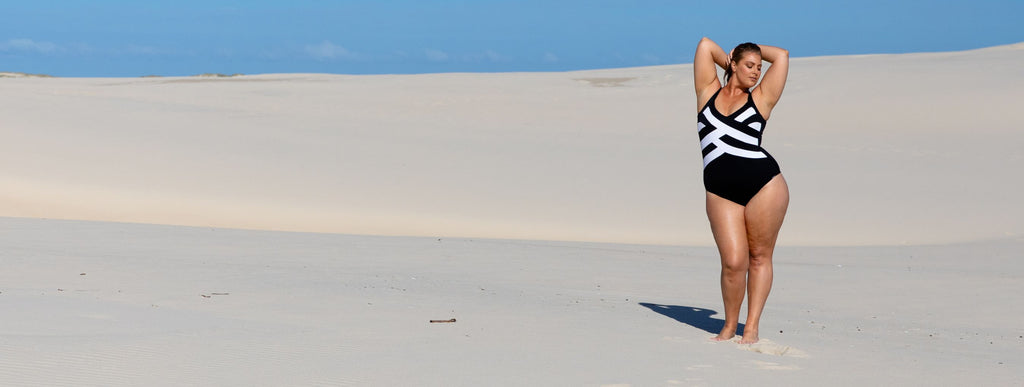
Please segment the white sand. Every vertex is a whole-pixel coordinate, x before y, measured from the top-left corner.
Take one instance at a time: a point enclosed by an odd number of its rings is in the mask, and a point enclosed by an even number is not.
[[[778,253],[775,287],[762,322],[762,343],[751,348],[707,341],[721,324],[717,255],[712,247],[671,247],[472,239],[379,237],[271,232],[0,218],[3,269],[0,273],[0,379],[4,385],[84,386],[151,385],[253,386],[306,385],[421,385],[425,386],[536,385],[734,385],[754,381],[759,385],[1014,385],[1020,381],[1024,348],[1020,292],[1022,239],[940,246],[858,247],[782,247]],[[428,320],[452,318],[456,323],[431,324]]]
[[[361,234],[483,237],[663,244],[712,244],[705,220],[690,65],[559,73],[468,74],[394,76],[272,75],[229,78],[49,79],[2,79],[0,103],[4,108],[0,154],[0,215]],[[1019,127],[1013,119],[1024,83],[1018,64],[1024,57],[1024,47],[1009,46],[967,52],[793,59],[790,83],[766,130],[765,147],[780,161],[794,197],[781,243],[806,245],[942,243],[1019,235],[1024,227],[1024,207],[1018,204],[1019,174],[1006,174],[1024,163]]]
[[[1016,194],[1024,188],[1024,136],[1016,123],[1024,45],[963,52],[794,59],[788,87],[766,130],[765,146],[780,161],[793,195],[776,260],[776,283],[762,322],[764,343],[751,347],[705,341],[721,322],[717,256],[705,221],[690,65],[559,73],[415,75],[411,76],[269,75],[230,78],[0,79],[0,132],[0,252],[0,385],[729,385],[748,382],[767,385],[1007,385],[1020,383],[1024,345],[1021,283],[1024,211]],[[372,236],[230,230],[226,228],[388,235]],[[180,227],[114,223],[109,221],[196,226]]]

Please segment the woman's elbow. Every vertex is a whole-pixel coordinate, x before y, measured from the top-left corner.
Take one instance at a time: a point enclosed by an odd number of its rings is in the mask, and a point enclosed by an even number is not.
[[[780,61],[789,61],[789,52],[788,50],[776,47],[773,47],[770,51],[766,52],[762,52],[765,54],[764,59],[774,64]]]

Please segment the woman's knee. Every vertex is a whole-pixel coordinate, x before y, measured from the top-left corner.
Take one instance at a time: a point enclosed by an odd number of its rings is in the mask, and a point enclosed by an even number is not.
[[[725,274],[745,274],[749,267],[750,263],[748,257],[745,256],[741,257],[738,256],[734,257],[728,257],[722,260],[722,268]]]
[[[753,248],[750,250],[749,267],[758,267],[771,264],[772,258],[773,249],[769,248]]]

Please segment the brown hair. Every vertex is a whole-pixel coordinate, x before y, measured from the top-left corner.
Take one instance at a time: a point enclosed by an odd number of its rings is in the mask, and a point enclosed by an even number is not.
[[[738,62],[748,53],[752,52],[761,55],[760,47],[754,43],[750,42],[746,42],[738,45],[732,51],[732,56],[725,70],[725,83],[727,83],[732,74],[732,62]]]

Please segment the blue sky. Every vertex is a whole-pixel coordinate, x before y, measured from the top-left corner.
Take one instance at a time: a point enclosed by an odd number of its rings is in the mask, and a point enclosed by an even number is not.
[[[331,1],[319,0],[188,0],[166,1],[116,0],[40,0],[11,2],[0,9],[0,70],[82,77],[162,75],[192,75],[202,73],[392,73],[549,71],[691,63],[695,43],[705,35],[728,47],[748,41],[782,46],[799,56],[963,50],[1024,41],[1024,0],[930,1],[822,1],[600,0],[423,0]]]

